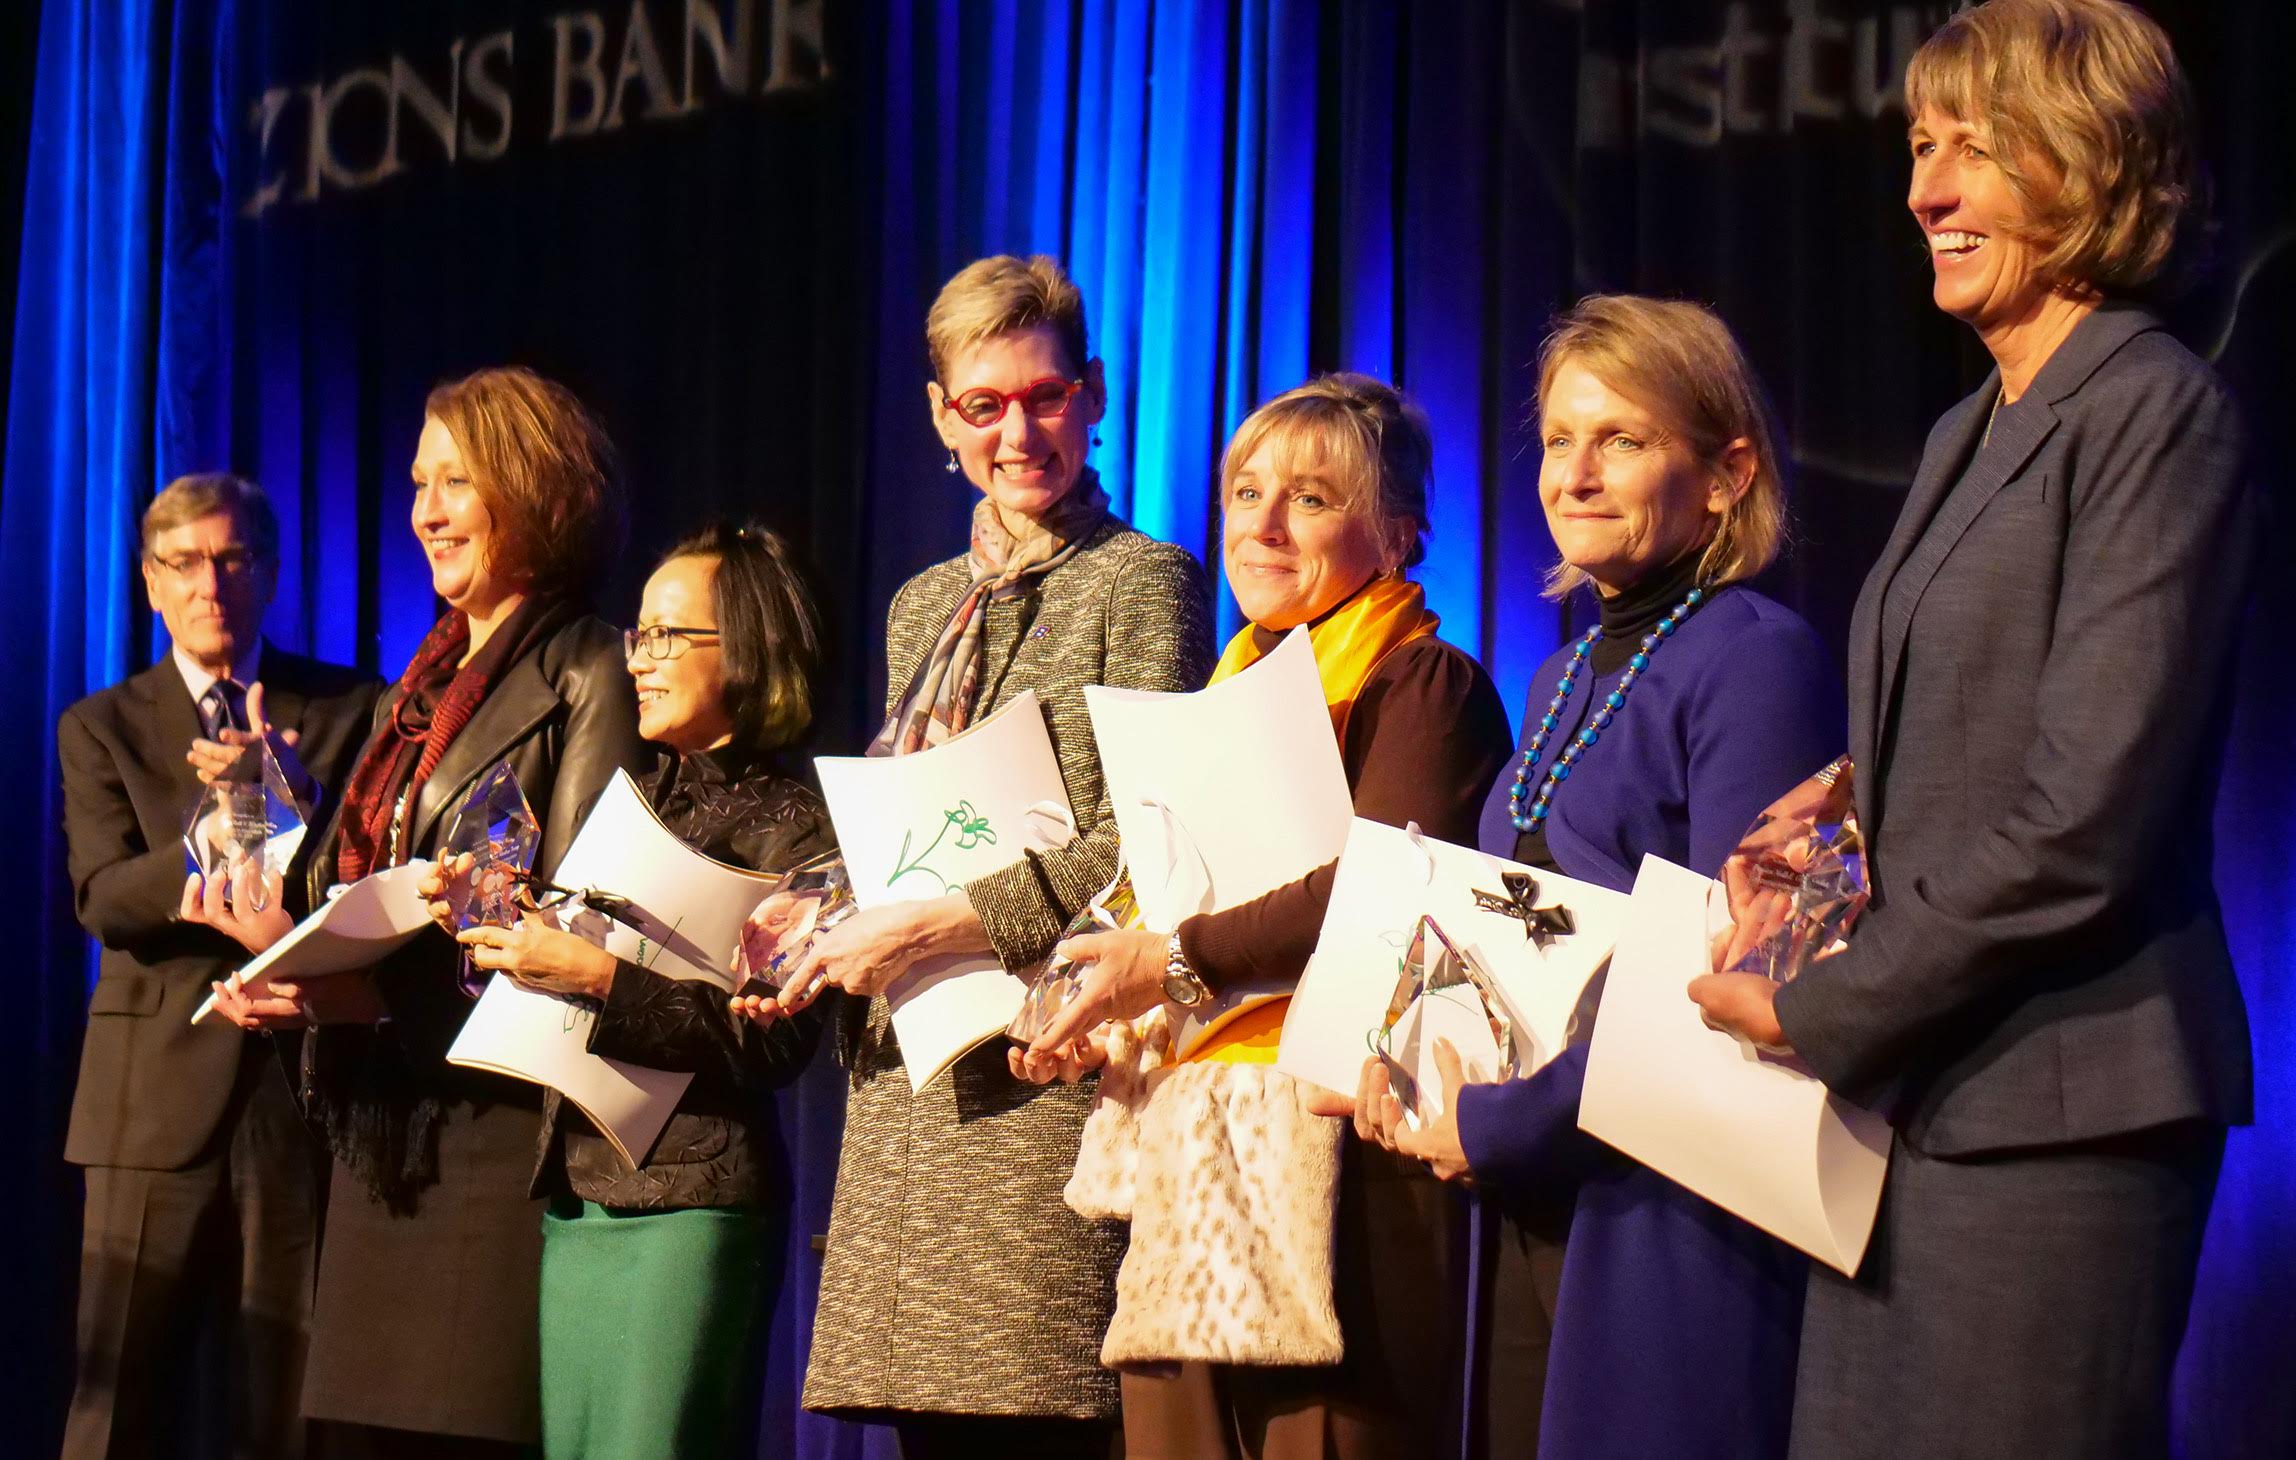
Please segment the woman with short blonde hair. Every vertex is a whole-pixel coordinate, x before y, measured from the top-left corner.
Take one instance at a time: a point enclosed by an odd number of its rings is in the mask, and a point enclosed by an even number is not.
[[[992,954],[1017,976],[1030,974],[1116,869],[1116,829],[1084,698],[1089,685],[1173,692],[1197,687],[1210,662],[1210,615],[1200,567],[1186,550],[1148,538],[1118,518],[1087,457],[1107,399],[1100,361],[1090,355],[1082,297],[1054,259],[999,256],[971,263],[947,282],[928,315],[925,405],[972,508],[968,550],[921,572],[897,590],[887,620],[888,715],[869,753],[906,754],[940,744],[1032,692],[1047,719],[1079,834],[935,898],[870,906],[816,939],[793,962],[779,1000],[740,1000],[747,1017],[769,1024],[806,1005],[817,987],[841,990],[852,1083],[803,1400],[807,1407],[892,1423],[905,1456],[1012,1454],[1096,1456],[1109,1453],[1117,1412],[1117,1377],[1098,1363],[1123,1231],[1070,1212],[1060,1196],[1092,1098],[1090,1087],[1037,1088],[1015,1078],[999,1041],[970,1051],[923,1087],[914,1086],[883,995],[921,962],[952,954]]]
[[[2160,26],[2120,0],[1992,0],[1949,18],[1909,65],[1910,209],[1927,245],[1934,303],[1977,333],[1997,369],[1933,428],[1894,535],[1865,583],[1851,627],[1851,756],[1770,808],[1795,822],[1857,812],[1873,854],[1874,898],[1844,950],[1782,988],[1751,973],[1720,972],[1693,985],[1710,1020],[1798,1055],[1835,1093],[1889,1113],[1897,1132],[1874,1239],[1854,1280],[1820,1270],[1810,1283],[1796,1392],[1794,1455],[1812,1460],[1958,1453],[2096,1460],[2170,1453],[2168,1395],[2227,1129],[2252,1117],[2250,1037],[2206,856],[2188,847],[2194,813],[2212,805],[2255,528],[2243,427],[2225,386],[2134,297],[2175,261],[2196,195],[2189,94]],[[1733,859],[1733,886],[1760,860],[1752,846]]]
[[[1283,995],[1239,1014],[1151,1083],[1131,1058],[1112,1076],[1067,1193],[1073,1206],[1132,1221],[1102,1359],[1123,1368],[1124,1439],[1130,1455],[1299,1460],[1455,1450],[1455,1386],[1464,1331],[1465,1252],[1454,1240],[1461,1204],[1418,1164],[1351,1140],[1313,1105],[1315,1091],[1273,1067],[1288,998],[1318,940],[1336,876],[1336,861],[1254,900],[1159,931],[1132,929],[1068,938],[1060,948],[1082,968],[1081,994],[1016,1062],[1033,1079],[1097,1058],[1103,1021],[1140,1019],[1169,999],[1216,1023],[1209,1001],[1239,992]],[[1388,383],[1342,372],[1314,379],[1258,407],[1232,437],[1221,468],[1223,567],[1246,624],[1225,649],[1212,681],[1243,672],[1299,629],[1307,634],[1356,815],[1460,842],[1470,840],[1485,790],[1508,756],[1504,702],[1474,658],[1447,640],[1408,569],[1420,561],[1433,447],[1424,414]],[[1137,1161],[1105,1159],[1122,1131],[1137,1133]],[[1137,1113],[1112,1109],[1130,1083]],[[1286,755],[1296,747],[1270,743],[1253,754]]]

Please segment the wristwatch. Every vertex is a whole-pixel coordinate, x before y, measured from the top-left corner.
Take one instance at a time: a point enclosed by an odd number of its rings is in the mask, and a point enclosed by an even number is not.
[[[1162,992],[1167,1001],[1180,1007],[1192,1009],[1211,1000],[1211,991],[1187,959],[1179,933],[1175,931],[1169,937]]]

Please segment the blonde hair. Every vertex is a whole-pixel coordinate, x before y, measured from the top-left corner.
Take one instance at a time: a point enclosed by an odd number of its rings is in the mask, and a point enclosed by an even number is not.
[[[927,314],[926,339],[935,378],[945,383],[950,363],[959,354],[997,336],[1039,326],[1051,329],[1069,358],[1069,369],[1082,373],[1090,357],[1084,298],[1057,260],[1041,254],[1027,258],[1001,254],[976,260],[948,279]]]
[[[1432,454],[1431,436],[1424,412],[1389,384],[1362,373],[1338,372],[1319,377],[1261,404],[1237,429],[1224,453],[1220,477],[1223,508],[1239,472],[1264,445],[1274,445],[1289,470],[1316,468],[1344,495],[1344,508],[1369,518],[1381,539],[1387,572],[1399,572],[1418,565],[1424,558],[1423,536],[1429,529],[1427,496]]]
[[[490,367],[432,389],[424,412],[447,428],[469,469],[473,488],[493,519],[497,544],[492,567],[504,580],[544,591],[584,591],[592,586],[621,540],[622,512],[613,447],[601,427],[573,392],[525,367]]]
[[[253,554],[265,563],[276,563],[279,534],[278,518],[266,495],[255,483],[232,473],[212,472],[178,476],[159,492],[147,508],[141,520],[141,550],[149,557],[159,535],[219,513],[231,513]]]
[[[1914,55],[1905,74],[1905,106],[1916,119],[1930,107],[1983,131],[2006,182],[2026,207],[2029,221],[2014,234],[2042,252],[2038,270],[2053,282],[2124,291],[2145,285],[2161,273],[2177,247],[2181,225],[2200,193],[2190,91],[2164,32],[2155,21],[2122,0],[1994,0],[1953,15]]]
[[[1712,588],[1756,576],[1778,556],[1788,537],[1785,486],[1771,416],[1755,375],[1727,326],[1709,309],[1696,303],[1628,295],[1593,295],[1559,318],[1541,346],[1533,424],[1543,420],[1545,401],[1558,371],[1575,363],[1649,412],[1726,484],[1724,454],[1735,440],[1749,441],[1756,461],[1750,484],[1726,510],[1699,563],[1699,585]],[[1546,596],[1559,599],[1589,580],[1584,570],[1558,562],[1546,578]]]

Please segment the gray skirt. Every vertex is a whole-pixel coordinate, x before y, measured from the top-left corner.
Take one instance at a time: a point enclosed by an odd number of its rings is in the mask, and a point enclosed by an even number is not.
[[[1109,1419],[1117,1413],[1117,1380],[1097,1359],[1114,1306],[1114,1278],[1123,1253],[1124,1225],[1080,1219],[1061,1200],[1098,1084],[1032,1086],[1010,1076],[1001,1037],[971,1052],[920,1094],[913,1095],[881,998],[871,1000],[858,1042],[803,1403],[809,1409]]]
[[[2158,1460],[2169,1453],[2168,1395],[2225,1138],[2221,1125],[2188,1122],[2077,1146],[1947,1160],[1895,1146],[1873,1245],[1855,1282],[1814,1265],[1807,1292],[1791,1446],[1793,1460],[1894,1460],[1903,1456],[2014,1457],[2018,1460]]]

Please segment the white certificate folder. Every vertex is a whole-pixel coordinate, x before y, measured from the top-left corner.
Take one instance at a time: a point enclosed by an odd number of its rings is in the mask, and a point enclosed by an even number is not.
[[[1572,1017],[1590,980],[1610,952],[1627,910],[1627,898],[1612,890],[1524,867],[1478,851],[1359,817],[1352,822],[1318,942],[1284,1022],[1277,1069],[1342,1094],[1354,1094],[1366,1058],[1375,1044],[1420,918],[1432,915],[1447,938],[1490,972],[1514,1029],[1520,1074],[1527,1075],[1554,1058],[1570,1039]],[[1507,872],[1532,873],[1535,905],[1568,908],[1574,931],[1534,940],[1524,920],[1488,905],[1506,901]],[[1439,1088],[1429,1050],[1433,1040],[1416,1038],[1416,1027],[1397,1026],[1396,1051],[1430,1094]],[[1464,1057],[1472,1053],[1458,1038],[1482,1020],[1479,1012],[1461,1027],[1425,1031],[1451,1037]]]
[[[747,914],[778,885],[779,878],[712,859],[683,842],[663,824],[626,772],[617,771],[554,871],[561,886],[613,894],[622,900],[618,921],[576,906],[553,913],[553,920],[621,958],[670,977],[702,981],[730,993],[732,956]],[[449,1051],[448,1061],[548,1086],[575,1102],[633,1166],[642,1163],[693,1078],[690,1074],[656,1070],[592,1054],[587,1046],[599,1011],[591,1003],[530,989],[500,976],[491,979]]]
[[[1741,1038],[1709,1027],[1687,993],[1688,982],[1708,967],[1710,880],[1655,857],[1645,857],[1610,970],[1589,1055],[1579,1117],[1579,1127],[1744,1220],[1847,1275],[1857,1272],[1877,1214],[1893,1134],[1881,1118],[1835,1095],[1796,1061],[1763,1054]]]
[[[863,908],[943,896],[1026,855],[1062,845],[1074,836],[1075,822],[1040,706],[1031,692],[1022,692],[990,718],[939,746],[896,757],[817,757],[815,769],[838,836],[856,902]],[[913,1089],[922,1090],[966,1052],[1003,1032],[1021,1006],[1026,986],[989,954],[931,958],[914,966],[886,990],[891,1019]]]

